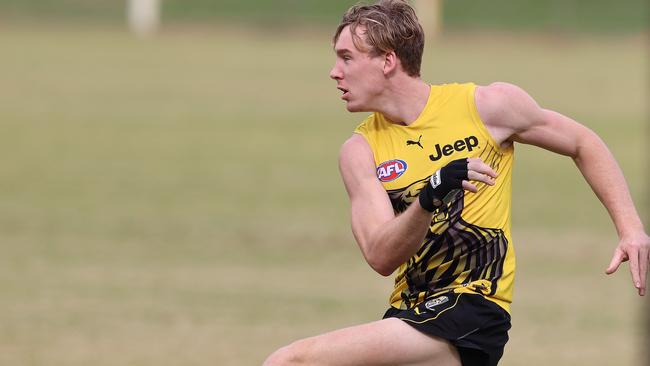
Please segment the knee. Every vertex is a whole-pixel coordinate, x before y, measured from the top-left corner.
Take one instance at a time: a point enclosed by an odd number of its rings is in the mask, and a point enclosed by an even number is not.
[[[287,366],[310,365],[314,364],[309,362],[308,357],[308,342],[304,341],[298,341],[277,350],[267,358],[263,364],[263,366]]]

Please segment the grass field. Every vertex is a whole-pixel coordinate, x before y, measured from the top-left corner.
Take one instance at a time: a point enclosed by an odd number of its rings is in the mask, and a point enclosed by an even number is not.
[[[619,0],[615,2],[607,0],[495,0],[489,1],[455,0],[443,2],[443,14],[445,26],[454,29],[465,29],[540,30],[567,30],[585,32],[616,32],[631,33],[647,30],[650,15],[647,0]],[[272,1],[258,0],[160,0],[163,24],[200,22],[209,24],[242,23],[264,29],[270,26],[284,26],[297,24],[330,26],[338,22],[343,12],[353,4],[365,1],[349,0],[276,0]],[[103,0],[0,0],[0,20],[15,18],[72,22],[121,24],[124,20],[125,1]]]
[[[139,42],[117,30],[13,26],[0,32],[3,55],[0,59],[0,285],[0,365],[258,365],[274,349],[298,338],[379,318],[385,309],[392,281],[376,275],[365,264],[350,234],[348,204],[336,167],[338,148],[363,116],[346,114],[328,72],[333,60],[327,32],[261,34],[233,29],[176,29],[148,42]],[[636,297],[626,267],[610,278],[603,274],[617,240],[605,211],[569,160],[525,146],[518,146],[514,180],[514,237],[519,267],[513,307],[513,327],[502,365],[641,365],[640,348],[645,344],[640,314],[647,300]],[[602,135],[619,159],[646,220],[645,179],[647,175],[647,45],[642,36],[600,38],[457,34],[430,46],[425,54],[424,77],[431,82],[508,80],[523,86],[545,106],[577,118]]]

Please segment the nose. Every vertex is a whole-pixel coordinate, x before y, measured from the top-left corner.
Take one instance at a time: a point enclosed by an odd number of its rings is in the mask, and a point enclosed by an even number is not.
[[[329,77],[335,80],[339,80],[342,79],[342,75],[340,69],[339,69],[337,64],[336,63],[330,71],[329,76]]]

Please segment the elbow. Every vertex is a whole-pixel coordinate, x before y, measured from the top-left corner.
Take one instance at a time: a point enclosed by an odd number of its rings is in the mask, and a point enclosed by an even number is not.
[[[364,237],[359,237],[355,235],[356,238],[364,258],[369,266],[377,273],[385,277],[390,276],[399,266],[402,262],[394,255],[396,254],[394,250],[390,250],[390,246],[387,247],[383,241],[372,240],[372,238]]]
[[[379,258],[368,256],[366,259],[371,268],[376,272],[385,277],[389,276],[394,272],[397,267],[388,262],[385,258]]]
[[[388,269],[385,269],[381,270],[377,270],[375,271],[384,277],[389,277],[394,271],[395,270]]]
[[[373,269],[376,272],[384,277],[388,277],[389,276],[394,272],[394,268],[386,266],[381,266],[370,264],[370,265]]]
[[[574,150],[568,154],[579,167],[583,164],[584,160],[596,155],[601,151],[607,151],[608,149],[603,141],[596,133],[586,127],[577,142],[576,142]]]

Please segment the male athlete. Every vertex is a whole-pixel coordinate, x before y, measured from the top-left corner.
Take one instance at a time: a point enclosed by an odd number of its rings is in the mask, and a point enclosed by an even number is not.
[[[609,213],[621,239],[606,273],[612,274],[623,261],[629,260],[633,283],[640,295],[645,295],[650,246],[650,240],[635,209],[622,173],[606,146],[595,133],[571,119],[556,112],[542,108],[522,89],[508,83],[496,83],[486,86],[470,84],[429,85],[419,78],[424,41],[423,33],[413,10],[404,0],[384,0],[374,5],[357,5],[347,11],[334,36],[336,62],[329,76],[336,81],[349,112],[373,112],[343,145],[340,154],[340,171],[351,202],[351,216],[353,233],[368,264],[381,275],[387,276],[396,271],[395,287],[383,320],[344,329],[296,342],[275,352],[266,361],[265,365],[496,365],[502,355],[510,326],[509,305],[511,301],[515,264],[510,231],[511,175],[515,142],[530,144],[571,157]]]

